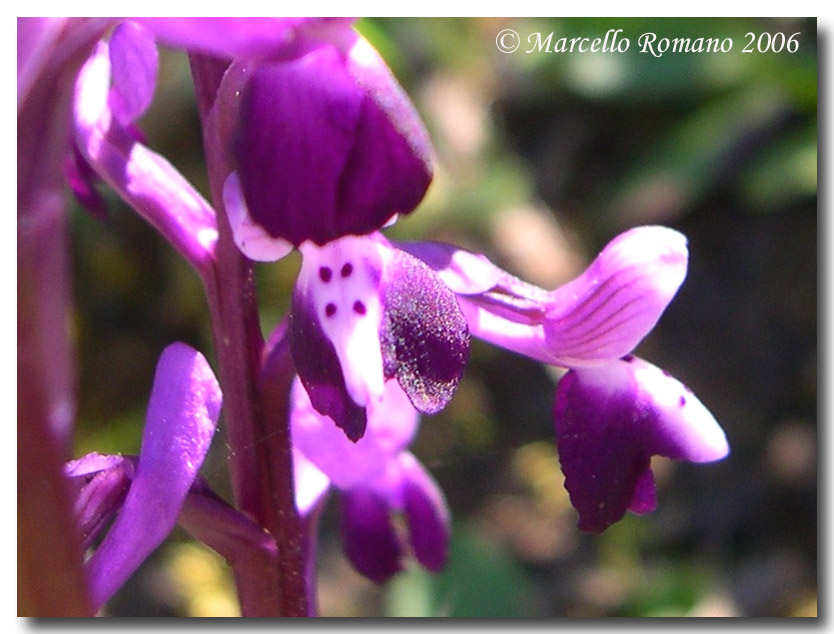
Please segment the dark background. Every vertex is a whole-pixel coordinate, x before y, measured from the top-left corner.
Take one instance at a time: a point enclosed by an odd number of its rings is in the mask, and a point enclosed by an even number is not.
[[[656,461],[660,508],[646,517],[628,517],[596,538],[580,534],[563,486],[553,436],[552,408],[557,371],[477,341],[456,399],[439,415],[425,419],[412,449],[440,481],[454,518],[453,555],[444,573],[434,576],[414,566],[382,588],[354,574],[340,552],[335,503],[328,507],[321,530],[319,596],[322,615],[599,616],[664,615],[784,616],[817,614],[817,36],[815,19],[442,19],[363,19],[357,26],[375,45],[411,96],[429,128],[438,158],[437,178],[421,208],[391,229],[394,237],[446,239],[485,253],[501,266],[548,288],[574,277],[613,236],[634,225],[658,223],[677,228],[690,238],[689,276],[657,327],[636,352],[689,384],[727,432],[733,453],[721,463],[700,465]],[[76,328],[82,384],[76,451],[136,453],[155,364],[162,349],[174,340],[187,341],[213,358],[204,297],[196,274],[138,217],[111,196],[111,212],[104,222],[74,209]],[[177,531],[110,603],[108,614],[234,614],[234,590],[223,560]],[[181,54],[163,53],[156,102],[141,124],[150,146],[168,157],[202,192],[207,193],[199,129],[187,63]],[[258,269],[264,330],[273,328],[286,309],[299,260],[294,256]],[[627,53],[526,53],[528,34],[594,38],[619,28],[632,43]],[[729,53],[671,53],[658,58],[639,53],[638,36],[649,31],[661,37],[731,37],[735,44]],[[798,34],[799,51],[741,53],[750,33]],[[226,491],[227,448],[220,434],[203,472],[220,491]],[[494,38],[504,27],[516,30],[523,41],[515,54],[498,52]]]

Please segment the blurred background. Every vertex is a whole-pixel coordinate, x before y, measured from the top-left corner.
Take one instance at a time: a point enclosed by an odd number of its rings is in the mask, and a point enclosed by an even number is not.
[[[321,616],[812,616],[817,614],[817,31],[816,19],[361,19],[356,27],[378,48],[423,115],[437,151],[437,176],[421,208],[389,231],[396,238],[446,240],[485,253],[503,267],[536,284],[552,288],[576,276],[602,246],[618,233],[639,224],[663,223],[689,236],[689,276],[657,327],[636,352],[687,383],[723,424],[733,451],[725,461],[708,466],[656,461],[659,508],[647,517],[628,516],[598,537],[581,534],[561,481],[551,412],[558,371],[474,340],[464,381],[448,408],[424,419],[413,449],[442,485],[455,521],[451,557],[445,572],[434,576],[413,565],[385,586],[377,586],[354,573],[342,554],[335,499],[323,515],[319,547],[319,600]],[[74,208],[76,330],[82,372],[76,451],[137,453],[156,360],[167,343],[184,340],[214,358],[204,297],[196,274],[137,216],[110,194],[111,212],[104,222]],[[232,615],[237,611],[232,580],[222,559],[177,529],[105,609],[111,615]],[[208,198],[199,127],[186,59],[163,51],[156,102],[141,122],[150,146],[168,157]],[[263,328],[268,333],[285,313],[299,261],[296,256],[257,268]],[[620,29],[632,44],[625,53],[529,53],[528,35],[603,38],[609,29]],[[732,38],[735,46],[728,53],[639,53],[638,37],[647,31],[662,37]],[[221,493],[229,494],[222,424],[203,473]],[[799,34],[797,52],[760,52],[775,33]],[[495,36],[506,27],[518,32],[522,44],[514,54],[498,51]],[[751,38],[754,33],[753,53],[741,53]]]

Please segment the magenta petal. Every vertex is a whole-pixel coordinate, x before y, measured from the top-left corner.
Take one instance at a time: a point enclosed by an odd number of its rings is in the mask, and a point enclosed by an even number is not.
[[[291,394],[291,428],[294,448],[319,469],[325,475],[325,485],[329,481],[341,489],[349,489],[361,486],[371,486],[382,478],[390,461],[411,441],[418,423],[418,415],[396,381],[387,381],[381,401],[370,402],[367,409],[368,419],[367,427],[362,438],[356,441],[349,440],[330,418],[319,413],[312,406],[307,393],[299,381],[294,381]],[[303,475],[305,484],[313,487],[312,491],[302,490],[296,482],[297,502],[315,496],[316,484],[322,478],[308,469],[300,470],[305,462],[299,462],[295,475]]]
[[[146,17],[133,19],[151,29],[164,44],[227,58],[255,58],[288,59],[304,53],[322,41],[343,37],[342,32],[349,29],[352,18],[275,18],[263,17],[249,18],[227,17]]]
[[[100,177],[104,180],[129,204],[175,246],[201,273],[205,273],[214,259],[214,247],[217,237],[215,211],[190,184],[162,157],[138,142],[132,129],[121,125],[111,114],[108,103],[110,87],[110,58],[107,45],[100,41],[94,53],[87,61],[77,76],[74,103],[74,118],[76,142],[81,153]]]
[[[469,332],[455,295],[425,263],[402,251],[393,248],[382,288],[383,320],[380,336],[386,377],[395,377],[419,412],[430,414],[440,411],[450,400],[462,376],[469,354]]]
[[[652,512],[657,506],[657,494],[655,482],[651,468],[643,472],[641,476],[636,483],[635,490],[628,508],[630,512],[640,515]]]
[[[277,546],[272,536],[246,514],[234,508],[213,492],[206,482],[199,475],[190,488],[178,520],[180,524],[194,536],[220,554],[231,563],[248,558],[270,558],[277,559]]]
[[[685,237],[676,231],[662,227],[640,227],[623,233],[607,245],[587,270],[573,281],[553,291],[548,291],[522,281],[492,265],[482,257],[440,246],[407,248],[426,260],[459,295],[460,304],[472,335],[549,364],[570,367],[601,364],[629,353],[655,325],[685,277],[688,257]],[[490,288],[480,291],[490,280],[494,283]],[[461,258],[457,265],[450,258]]]
[[[729,450],[724,432],[703,404],[682,384],[654,366],[633,356],[603,366],[570,370],[560,381],[557,392],[555,412],[557,441],[561,465],[572,503],[579,513],[579,529],[596,534],[620,519],[628,508],[641,513],[651,511],[656,504],[650,461],[652,454],[703,463],[725,458]]]
[[[197,351],[182,343],[174,343],[164,350],[158,363],[148,409],[139,462],[134,480],[127,495],[122,509],[101,545],[88,562],[92,598],[96,606],[102,606],[145,559],[164,539],[174,526],[187,493],[202,463],[214,433],[221,406],[220,388],[205,358]]]
[[[334,46],[324,45],[293,61],[255,65],[241,96],[234,156],[241,186],[251,219],[272,236],[299,245],[307,239],[321,245],[347,234],[364,235],[381,228],[394,214],[411,212],[421,200],[431,179],[427,134],[409,102],[371,46],[358,38],[346,53]]]
[[[113,85],[110,92],[109,105],[114,116],[124,125],[131,123],[144,113],[151,103],[155,87],[158,67],[158,54],[153,34],[137,22],[123,22],[116,27],[111,36],[109,48]]]
[[[623,233],[608,244],[581,276],[555,291],[545,321],[546,344],[557,358],[556,364],[570,367],[618,358],[630,352],[654,326],[684,280],[687,271],[688,255],[686,239],[682,234],[664,227],[640,227]]]
[[[366,409],[357,405],[352,399],[347,390],[340,362],[333,345],[322,329],[309,291],[297,284],[293,294],[289,325],[290,349],[297,372],[314,408],[319,412],[333,419],[351,440],[355,441],[363,436],[367,422]]]
[[[104,200],[97,190],[95,184],[100,180],[74,144],[72,144],[72,148],[65,162],[65,175],[72,194],[80,205],[94,216],[100,219],[107,218],[107,206]]]
[[[327,475],[303,455],[301,451],[293,447],[294,492],[296,509],[302,518],[306,518],[316,507],[330,488],[330,481]]]
[[[508,274],[497,267],[484,256],[452,245],[438,242],[395,242],[394,246],[418,258],[428,265],[449,288],[458,294],[469,295],[484,293],[494,288]]]
[[[81,458],[66,463],[64,467],[64,474],[70,479],[81,478],[87,476],[92,476],[101,471],[118,467],[129,461],[124,456],[118,455],[99,454],[94,452],[86,455]]]
[[[383,583],[402,569],[400,561],[402,549],[390,518],[388,505],[382,498],[369,490],[362,488],[343,493],[341,501],[341,527],[346,555],[356,570],[377,583]]]
[[[134,461],[122,456],[107,456],[93,453],[65,465],[65,472],[77,490],[74,505],[74,512],[82,536],[84,548],[88,548],[120,508],[129,488],[134,471]]]
[[[403,472],[403,496],[411,543],[416,559],[431,572],[438,572],[445,564],[448,558],[448,548],[451,530],[449,512],[442,492],[434,480],[410,453],[402,453],[399,459]]]

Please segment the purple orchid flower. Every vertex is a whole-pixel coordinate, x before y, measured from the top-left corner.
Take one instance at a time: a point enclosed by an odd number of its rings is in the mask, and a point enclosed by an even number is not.
[[[419,416],[406,394],[395,380],[386,382],[381,400],[368,404],[368,421],[365,435],[355,442],[350,441],[334,424],[332,420],[315,409],[300,380],[293,384],[291,420],[295,463],[296,503],[302,517],[310,516],[331,485],[341,492],[341,527],[346,555],[357,570],[377,583],[382,583],[401,570],[406,552],[410,552],[428,570],[438,572],[446,562],[450,535],[450,517],[442,492],[432,477],[407,449],[417,429]],[[407,536],[397,531],[391,515],[403,513]]]
[[[309,525],[330,486],[341,491],[344,549],[357,570],[380,583],[398,571],[408,550],[429,570],[438,570],[448,557],[449,513],[438,485],[407,449],[416,429],[418,412],[433,414],[448,403],[462,375],[471,334],[540,361],[569,368],[556,390],[556,434],[568,490],[584,531],[600,532],[629,510],[640,514],[655,508],[656,496],[649,460],[653,454],[704,462],[722,458],[728,450],[723,432],[709,412],[682,384],[630,353],[655,324],[686,275],[686,240],[677,232],[657,227],[632,230],[614,240],[581,277],[551,292],[517,280],[477,254],[434,243],[394,244],[378,231],[418,206],[432,178],[431,146],[419,116],[376,52],[342,19],[183,19],[18,20],[19,287],[27,289],[19,300],[19,373],[25,404],[19,420],[23,474],[45,472],[39,490],[25,498],[24,525],[59,540],[67,519],[63,487],[74,486],[76,524],[87,549],[115,516],[112,526],[86,565],[93,605],[97,610],[179,522],[231,561],[244,614],[303,614],[312,612],[298,563],[314,554],[314,542],[300,548],[294,504]],[[233,486],[238,509],[222,501],[197,475],[220,413],[220,389],[204,358],[183,344],[168,347],[159,360],[140,457],[89,455],[58,470],[66,458],[73,417],[68,343],[53,340],[67,313],[60,166],[69,157],[69,186],[87,206],[101,211],[94,180],[100,177],[152,225],[195,267],[206,287],[226,400]],[[145,145],[135,123],[152,102],[157,72],[156,40],[190,51],[215,208],[167,162]],[[295,247],[303,256],[284,339],[264,356],[249,260],[277,261]],[[72,535],[60,554],[65,569],[82,574]],[[79,614],[89,612],[84,589],[66,603]],[[49,496],[51,512],[39,512],[38,494]],[[290,454],[294,456],[296,491],[292,497]],[[397,513],[405,517],[406,531],[395,529]],[[285,409],[290,399],[291,450]]]
[[[290,314],[290,345],[296,369],[316,409],[336,421],[352,441],[364,434],[369,403],[381,399],[385,380],[396,377],[418,411],[431,414],[439,410],[450,400],[468,357],[468,332],[453,293],[418,259],[395,248],[376,231],[399,215],[411,212],[421,200],[431,179],[431,147],[418,115],[375,51],[358,35],[350,31],[342,38],[289,62],[265,63],[238,62],[229,67],[220,88],[217,102],[236,115],[234,132],[220,133],[233,140],[235,168],[224,182],[223,197],[236,243],[245,255],[258,261],[277,261],[296,246],[303,258]]]
[[[172,530],[209,447],[219,417],[222,397],[218,383],[205,358],[197,351],[184,344],[176,343],[165,348],[159,360],[150,398],[140,454],[137,458],[91,454],[67,464],[64,473],[77,486],[76,515],[87,547],[117,510],[122,507],[108,533],[86,564],[94,607],[100,608]]]
[[[730,452],[722,429],[702,403],[683,384],[630,353],[657,322],[686,276],[688,254],[685,236],[665,227],[638,227],[613,239],[580,277],[551,292],[529,284],[499,269],[483,256],[440,243],[400,244],[396,246],[424,260],[456,294],[472,335],[543,362],[569,368],[559,383],[555,412],[557,439],[561,463],[571,500],[580,515],[579,528],[596,534],[620,519],[627,510],[643,514],[657,507],[650,459],[653,454],[698,462],[718,461]]]

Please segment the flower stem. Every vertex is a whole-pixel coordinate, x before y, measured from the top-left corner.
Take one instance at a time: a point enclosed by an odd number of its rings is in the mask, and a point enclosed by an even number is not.
[[[224,397],[224,418],[231,452],[229,464],[236,506],[266,529],[276,542],[278,559],[266,558],[262,561],[245,559],[233,564],[243,616],[307,616],[307,604],[301,526],[295,506],[288,413],[288,396],[292,370],[288,359],[271,378],[269,391],[259,389],[264,344],[259,322],[253,263],[241,254],[234,242],[223,205],[222,186],[230,170],[224,139],[211,110],[226,64],[222,60],[194,54],[190,59],[203,128],[206,159],[218,224],[215,267],[204,278],[207,293],[221,385]]]

